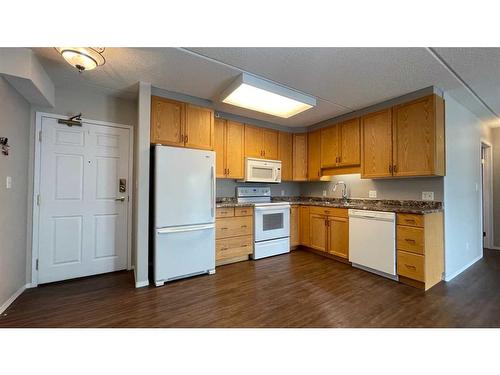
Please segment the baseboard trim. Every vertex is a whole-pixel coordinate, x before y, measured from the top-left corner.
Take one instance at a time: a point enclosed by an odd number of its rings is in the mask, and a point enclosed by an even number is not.
[[[133,272],[134,272],[135,288],[139,288],[148,286],[149,284],[149,280],[138,281],[137,278],[136,274],[136,270],[134,267]]]
[[[448,282],[450,281],[463,272],[474,264],[481,259],[482,259],[483,255],[482,254],[476,258],[457,271],[450,275],[448,275],[446,274],[444,279],[447,283]]]
[[[6,301],[0,307],[0,314],[1,314],[18,298],[26,289],[30,284],[26,284],[21,287]]]

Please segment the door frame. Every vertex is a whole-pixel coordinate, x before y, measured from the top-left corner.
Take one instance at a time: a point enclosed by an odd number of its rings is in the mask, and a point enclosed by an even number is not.
[[[481,140],[481,205],[482,215],[481,220],[482,224],[482,231],[481,235],[483,239],[482,243],[484,248],[495,249],[494,244],[493,217],[493,151],[492,144],[484,140]],[[482,162],[482,158],[483,148],[487,156],[485,159],[485,163]],[[486,236],[484,238],[482,232],[486,232]]]
[[[36,265],[39,254],[39,227],[40,207],[37,203],[37,197],[40,192],[41,158],[41,149],[40,134],[42,126],[42,118],[63,119],[67,119],[68,116],[37,111],[35,114],[35,133],[33,180],[32,211],[32,222],[31,263],[31,287],[38,287],[38,271]],[[132,223],[133,183],[133,166],[134,134],[132,125],[119,124],[111,122],[94,120],[82,118],[82,122],[90,123],[95,125],[127,129],[129,130],[129,166],[128,170],[130,183],[129,198],[127,204],[127,270],[132,269]]]

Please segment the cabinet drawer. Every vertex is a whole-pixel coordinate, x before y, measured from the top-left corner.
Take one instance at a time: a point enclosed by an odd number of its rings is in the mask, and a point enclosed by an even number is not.
[[[247,255],[253,253],[253,236],[249,235],[247,236],[243,236],[225,239],[220,239],[216,240],[216,260],[219,260],[237,257]]]
[[[424,228],[412,227],[397,225],[397,249],[420,254],[423,255],[425,254],[424,247]]]
[[[403,214],[399,213],[398,215],[397,213],[397,223],[398,225],[402,225],[418,227],[424,227],[424,217],[423,215],[413,214]]]
[[[253,216],[245,216],[243,217],[233,217],[221,218],[216,221],[216,239],[247,235],[253,234]]]
[[[243,216],[252,216],[253,214],[253,208],[251,207],[235,207],[234,212],[234,216],[238,216],[236,217]]]
[[[225,208],[217,208],[216,213],[216,218],[223,217],[230,217],[234,216],[235,209],[232,207],[227,207]]]
[[[397,251],[397,271],[399,275],[407,277],[411,279],[416,280],[421,282],[425,282],[424,261],[424,256],[406,252],[404,251]]]
[[[348,217],[348,210],[343,208],[326,207],[316,206],[310,206],[310,213],[312,214],[323,215],[339,217]]]

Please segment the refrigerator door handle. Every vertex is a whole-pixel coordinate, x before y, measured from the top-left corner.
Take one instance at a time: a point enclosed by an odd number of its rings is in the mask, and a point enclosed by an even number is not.
[[[215,205],[214,188],[215,184],[214,175],[214,167],[212,164],[211,169],[211,215],[213,219],[215,212]]]
[[[175,233],[192,231],[196,231],[210,229],[216,228],[214,224],[203,224],[205,225],[200,225],[184,226],[180,227],[162,228],[157,229],[157,233],[160,234]]]

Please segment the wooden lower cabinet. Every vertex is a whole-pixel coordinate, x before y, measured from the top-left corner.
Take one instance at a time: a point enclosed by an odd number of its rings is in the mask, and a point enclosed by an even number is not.
[[[310,240],[309,247],[317,250],[325,252],[326,250],[327,236],[326,238],[327,230],[326,232],[327,222],[327,217],[323,215],[314,214],[310,214]]]
[[[329,254],[337,256],[348,260],[349,238],[349,225],[348,218],[342,217],[328,217],[327,228],[327,251]]]
[[[397,214],[397,227],[396,231],[397,239],[397,271],[400,281],[407,284],[427,290],[441,281],[444,270],[444,247],[443,224],[443,216],[442,212],[436,212],[423,215],[403,214]]]
[[[300,236],[300,244],[304,246],[309,246],[310,242],[310,235],[309,231],[310,229],[309,225],[310,215],[310,207],[308,206],[300,206],[299,211],[300,216],[299,220]]]
[[[290,221],[290,245],[291,249],[295,249],[296,247],[300,245],[300,217],[299,206],[293,205],[291,206]]]
[[[249,255],[253,252],[253,207],[231,207],[227,208],[217,208],[216,219],[216,266],[232,263],[239,261],[247,260]]]

